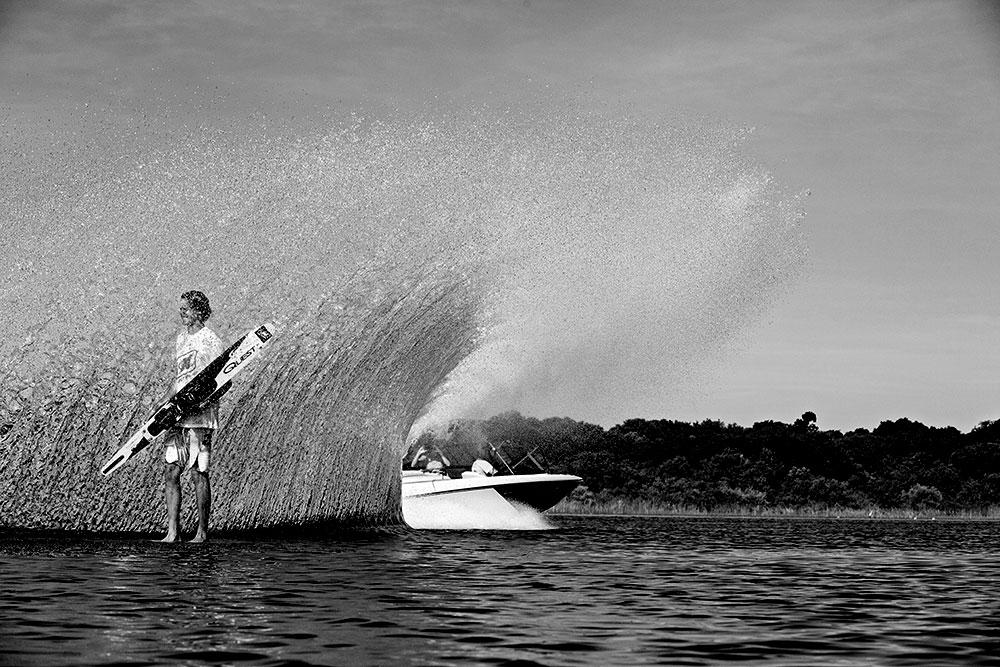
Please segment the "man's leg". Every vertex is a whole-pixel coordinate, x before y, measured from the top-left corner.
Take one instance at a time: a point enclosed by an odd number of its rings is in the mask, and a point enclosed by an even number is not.
[[[181,466],[175,463],[166,463],[164,475],[165,485],[165,496],[168,526],[166,537],[161,542],[174,542],[179,540],[180,536],[179,522],[181,493],[180,482]]]
[[[190,541],[195,542],[202,542],[207,540],[208,525],[210,516],[211,504],[211,496],[209,472],[193,471],[198,511],[198,527],[195,537]]]
[[[191,542],[203,542],[207,540],[211,506],[211,495],[209,471],[213,431],[209,429],[191,429],[197,444],[197,458],[193,471],[198,512],[198,526],[196,534]],[[196,453],[192,450],[192,455]]]

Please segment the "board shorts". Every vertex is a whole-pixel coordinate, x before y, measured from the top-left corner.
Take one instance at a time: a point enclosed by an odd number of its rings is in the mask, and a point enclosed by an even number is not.
[[[199,428],[173,427],[167,431],[165,438],[165,457],[166,463],[179,465],[183,471],[193,468],[196,464],[199,472],[205,473],[209,471],[213,429],[207,428]]]

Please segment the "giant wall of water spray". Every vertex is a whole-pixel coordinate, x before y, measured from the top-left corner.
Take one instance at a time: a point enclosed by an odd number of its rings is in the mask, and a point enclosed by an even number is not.
[[[467,108],[365,117],[358,114],[293,128],[258,119],[197,122],[165,112],[127,115],[82,108],[54,131],[5,132],[0,304],[7,320],[0,348],[0,526],[148,532],[163,527],[161,453],[155,445],[108,479],[97,468],[142,421],[169,381],[178,294],[200,288],[210,296],[216,313],[209,324],[227,341],[263,319],[277,322],[280,336],[271,350],[225,399],[213,466],[214,527],[235,530],[314,524],[384,524],[399,519],[399,461],[407,432],[476,410],[523,408],[545,396],[552,407],[599,400],[601,388],[628,396],[669,380],[737,329],[798,270],[803,256],[797,197],[785,195],[743,153],[741,132],[702,123],[650,123],[564,104],[543,109]]]

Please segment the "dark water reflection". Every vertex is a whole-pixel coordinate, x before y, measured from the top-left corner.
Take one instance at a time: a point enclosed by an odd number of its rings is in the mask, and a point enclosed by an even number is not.
[[[379,665],[601,665],[754,663],[809,665],[1000,664],[1000,608],[997,591],[1000,557],[1000,522],[556,517],[557,530],[525,533],[399,531],[324,539],[220,539],[205,545],[163,545],[142,540],[24,536],[0,538],[0,665],[85,665],[96,664]]]

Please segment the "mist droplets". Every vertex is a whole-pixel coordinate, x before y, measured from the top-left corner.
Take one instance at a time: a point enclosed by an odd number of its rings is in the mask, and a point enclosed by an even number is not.
[[[13,166],[1,176],[0,202],[6,209],[0,267],[7,267],[0,302],[9,321],[0,348],[0,437],[5,461],[32,474],[17,478],[18,491],[0,495],[0,524],[149,531],[161,523],[157,449],[108,482],[95,473],[100,463],[138,425],[169,380],[177,295],[190,288],[206,291],[216,313],[210,325],[227,341],[264,319],[280,323],[271,356],[223,404],[216,517],[219,527],[241,529],[322,521],[377,522],[398,518],[398,464],[408,430],[422,414],[424,424],[514,408],[543,416],[568,414],[590,420],[607,418],[609,402],[644,410],[667,403],[693,370],[758,314],[801,268],[805,247],[797,225],[802,207],[745,154],[743,130],[680,119],[638,119],[618,110],[547,98],[522,107],[443,103],[408,111],[363,110],[291,125],[256,115],[220,117],[210,100],[135,110],[79,108],[68,125],[43,135],[5,134],[3,150]],[[55,482],[74,500],[73,510],[41,500]]]

